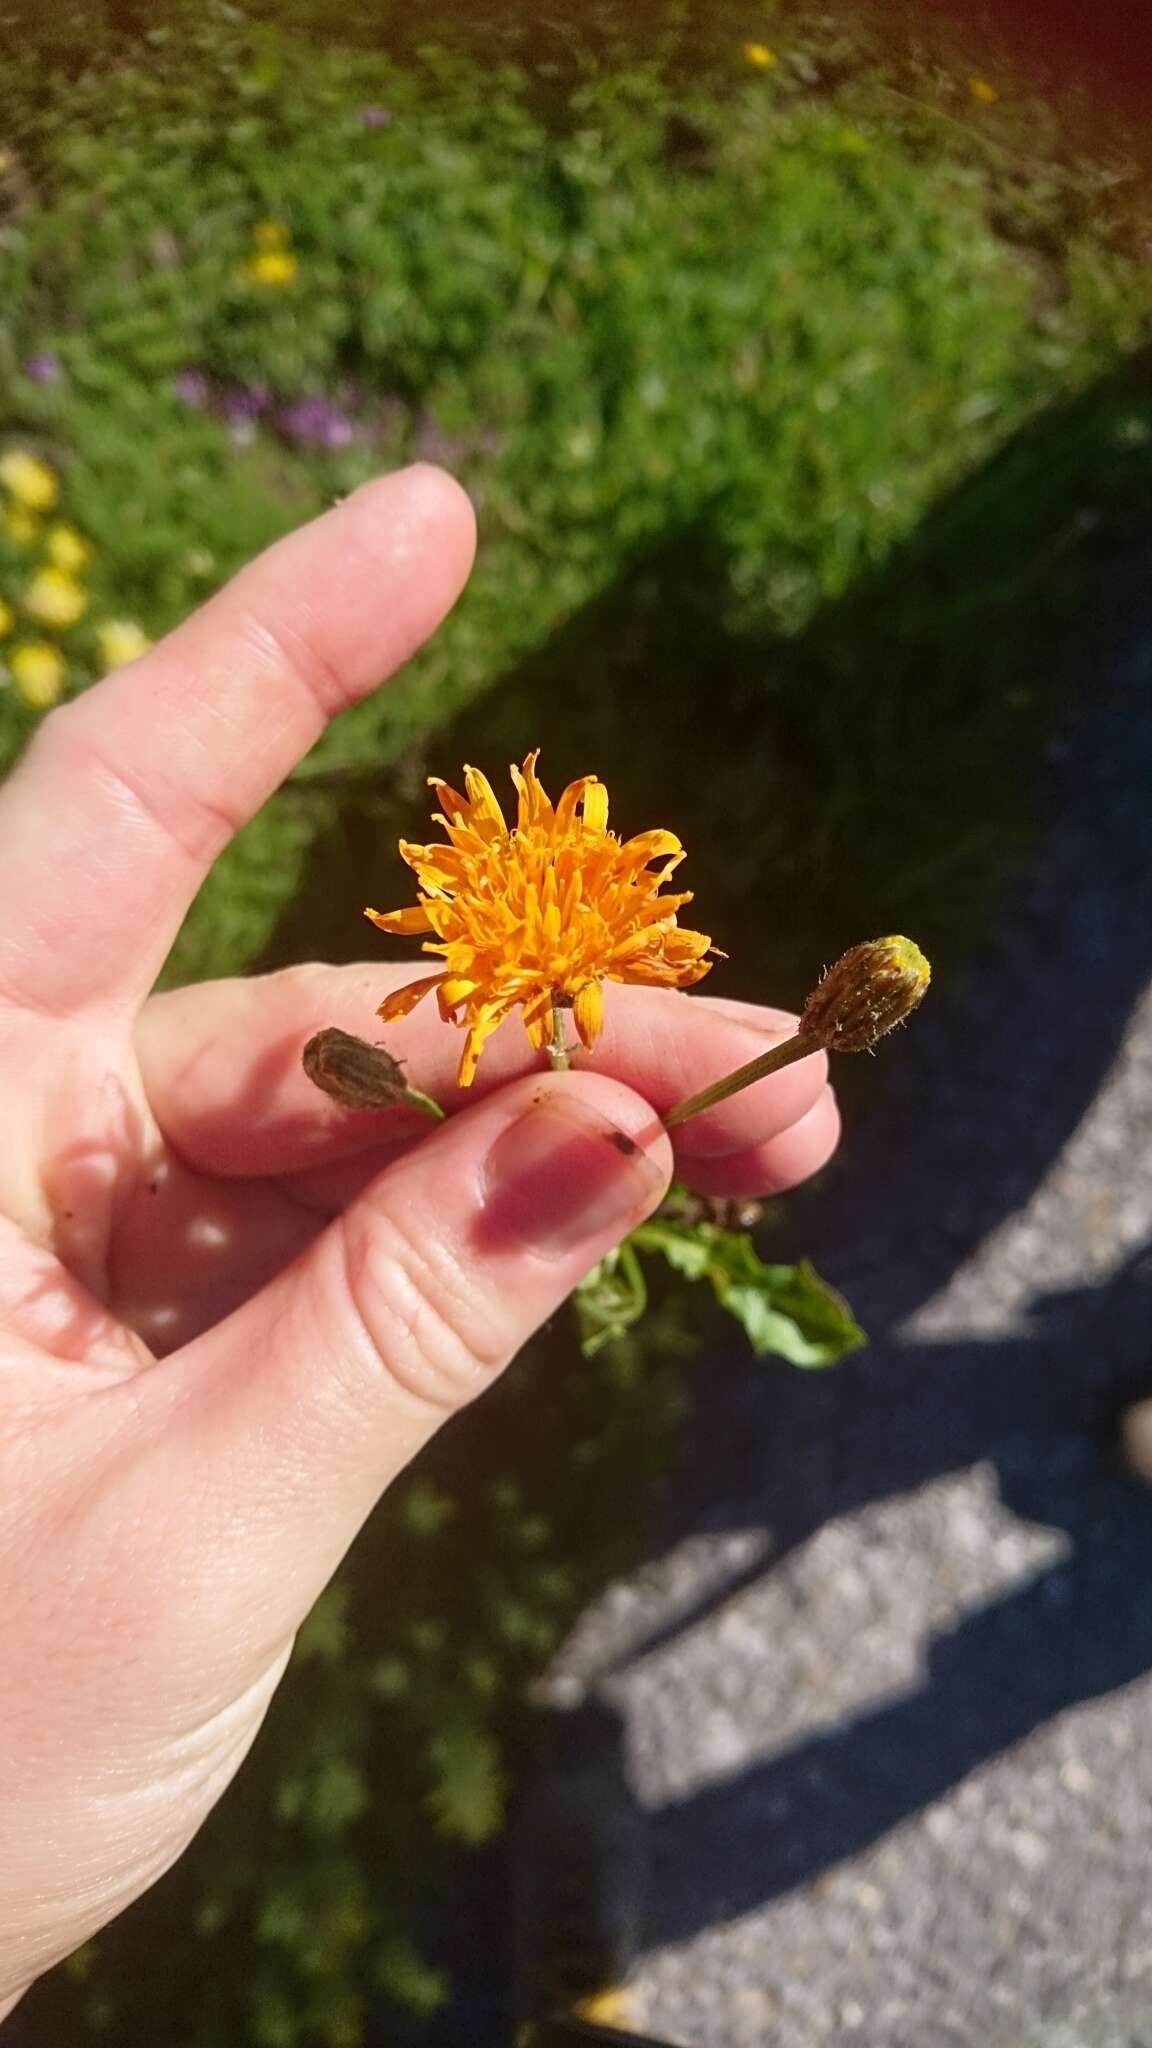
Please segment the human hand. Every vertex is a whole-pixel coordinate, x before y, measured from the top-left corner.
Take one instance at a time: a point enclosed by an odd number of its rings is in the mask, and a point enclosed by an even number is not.
[[[420,1010],[388,1034],[418,1083],[459,1113],[434,1130],[409,1112],[347,1112],[313,1089],[299,1067],[304,1040],[330,1023],[362,1034],[381,997],[412,964],[303,968],[148,997],[154,979],[205,869],[340,711],[367,694],[433,630],[468,576],[474,535],[466,497],[444,474],[421,467],[377,481],[267,553],[165,643],[46,719],[0,798],[0,1008],[5,1140],[0,1160],[0,1626],[0,2018],[33,1980],[138,1896],[180,1853],[242,1761],[288,1660],[294,1633],[382,1491],[451,1413],[477,1395],[594,1263],[661,1201],[674,1160],[654,1113],[790,1028],[780,1014],[662,992],[616,989],[593,1072],[544,1075],[515,1022],[494,1039],[468,1098],[453,1089],[457,1036]],[[705,1193],[779,1190],[817,1169],[836,1142],[836,1115],[820,1057],[784,1071],[677,1132],[676,1171]]]

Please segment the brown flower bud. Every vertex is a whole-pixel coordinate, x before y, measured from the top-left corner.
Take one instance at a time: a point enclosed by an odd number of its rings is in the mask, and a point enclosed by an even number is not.
[[[869,1051],[879,1039],[909,1015],[921,1001],[932,975],[928,960],[911,940],[900,936],[889,936],[851,948],[827,971],[806,1002],[800,1019],[800,1035],[833,1052]]]
[[[443,1111],[432,1099],[406,1082],[402,1064],[378,1045],[372,1045],[334,1026],[313,1035],[302,1051],[302,1065],[310,1080],[330,1097],[348,1108],[378,1110],[396,1107],[408,1107],[436,1119],[442,1118]]]

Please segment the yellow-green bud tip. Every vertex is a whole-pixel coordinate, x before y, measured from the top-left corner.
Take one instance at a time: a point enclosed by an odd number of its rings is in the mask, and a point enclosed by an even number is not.
[[[830,1051],[866,1051],[917,1007],[930,983],[930,962],[912,941],[902,936],[889,936],[853,947],[828,970],[805,1004],[800,1023],[800,1033]]]

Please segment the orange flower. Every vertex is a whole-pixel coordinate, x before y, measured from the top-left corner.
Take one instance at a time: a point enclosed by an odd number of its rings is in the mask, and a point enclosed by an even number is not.
[[[510,829],[486,776],[466,766],[465,795],[430,777],[443,811],[433,815],[446,831],[447,844],[416,845],[401,841],[399,850],[419,881],[419,904],[408,910],[364,913],[381,929],[393,935],[435,934],[421,950],[443,956],[444,971],[398,988],[379,1008],[386,1022],[404,1016],[435,987],[443,1018],[468,1028],[458,1085],[471,1086],[483,1045],[504,1019],[520,1006],[532,1047],[544,1051],[553,1039],[555,1011],[571,1008],[580,1040],[590,1049],[603,1027],[603,980],[679,988],[698,982],[710,969],[708,936],[677,928],[676,916],[691,894],[659,895],[660,887],[685,856],[679,840],[666,830],[652,830],[624,842],[607,830],[608,792],[594,775],[571,783],[554,807],[536,777],[537,749],[510,772],[519,797],[517,823]]]

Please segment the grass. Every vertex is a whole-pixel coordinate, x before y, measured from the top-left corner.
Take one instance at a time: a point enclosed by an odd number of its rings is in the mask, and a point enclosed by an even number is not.
[[[379,468],[422,452],[446,458],[477,499],[482,550],[467,598],[405,678],[335,727],[209,878],[168,965],[172,981],[306,958],[372,955],[361,903],[406,898],[393,842],[424,816],[423,773],[471,759],[495,773],[540,741],[549,783],[595,768],[626,831],[663,821],[685,837],[701,922],[733,956],[715,991],[796,1001],[828,957],[873,930],[906,929],[945,963],[964,946],[1029,838],[1039,752],[1123,631],[1152,503],[1149,289],[1128,163],[1088,151],[1075,118],[1025,100],[1003,68],[799,7],[563,12],[527,40],[521,12],[490,5],[465,34],[431,9],[388,17],[374,6],[186,9],[62,11],[0,3],[18,54],[0,82],[0,442],[39,452],[61,477],[61,514],[93,542],[84,617],[50,633],[79,689],[100,671],[93,622],[114,615],[162,632],[257,548]],[[498,1827],[524,1686],[585,1600],[636,1544],[636,1494],[658,1473],[683,1391],[678,1310],[662,1309],[646,1336],[579,1368],[560,1328],[532,1349],[477,1423],[464,1417],[384,1508],[306,1632],[295,1673],[239,1786],[166,1886],[39,1996],[42,2024],[70,2038],[353,2048],[375,1999],[430,2011],[443,1988],[413,1942],[415,1901],[456,1882],[456,1861]],[[47,531],[0,541],[0,594],[18,615]],[[0,698],[0,765],[12,762],[41,713],[11,687]],[[271,238],[296,275],[261,284],[251,267]],[[974,98],[968,78],[995,74],[995,101]],[[776,62],[749,64],[747,39],[765,40]],[[600,1517],[585,1519],[591,1469]]]

